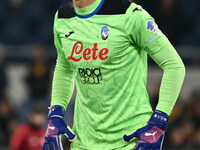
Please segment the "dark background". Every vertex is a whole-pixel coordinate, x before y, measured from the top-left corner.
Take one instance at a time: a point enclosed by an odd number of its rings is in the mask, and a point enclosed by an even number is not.
[[[30,124],[29,113],[32,106],[37,104],[43,108],[45,116],[47,113],[47,108],[50,102],[50,96],[52,76],[56,58],[56,51],[53,42],[53,21],[56,10],[62,5],[66,4],[69,0],[0,0],[0,150],[5,150],[9,149],[9,144],[17,128],[23,124]],[[186,0],[135,0],[135,2],[141,5],[154,17],[161,30],[164,32],[175,47],[185,63],[187,71],[186,78],[179,98],[172,114],[168,127],[164,143],[164,149],[186,149],[191,150],[196,149],[200,149],[200,0],[194,0],[190,1]],[[158,93],[162,72],[150,58],[149,60],[149,74],[148,89],[151,103],[153,108],[157,105]],[[67,109],[66,120],[71,127],[73,122],[73,110],[75,93]]]

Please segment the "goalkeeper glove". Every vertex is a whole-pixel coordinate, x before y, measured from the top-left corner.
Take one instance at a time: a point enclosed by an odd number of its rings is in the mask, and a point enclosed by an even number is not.
[[[161,111],[156,110],[151,117],[147,125],[144,127],[137,130],[133,133],[129,135],[124,135],[123,137],[124,141],[129,142],[130,140],[134,140],[135,138],[139,138],[139,140],[133,150],[161,150],[162,144],[162,142],[164,138],[164,134],[169,118],[169,116],[165,113]]]
[[[48,126],[46,131],[45,140],[45,141],[43,145],[42,150],[60,150],[62,149],[61,138],[61,134],[63,134],[68,137],[69,141],[73,141],[76,137],[76,136],[72,131],[70,127],[66,125],[63,119],[65,111],[65,109],[61,106],[56,105],[51,107],[48,116]]]

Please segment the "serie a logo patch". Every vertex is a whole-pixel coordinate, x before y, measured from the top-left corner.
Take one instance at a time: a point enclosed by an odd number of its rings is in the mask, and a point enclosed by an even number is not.
[[[149,20],[151,21],[148,21],[147,26],[147,30],[151,31],[156,32],[156,29],[153,21]]]

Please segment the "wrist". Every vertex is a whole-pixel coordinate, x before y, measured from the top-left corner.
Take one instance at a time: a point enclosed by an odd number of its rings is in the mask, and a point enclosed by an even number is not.
[[[65,113],[65,108],[61,106],[57,105],[52,106],[49,110],[48,119],[48,120],[53,117],[56,117],[63,118]]]
[[[151,117],[149,121],[150,124],[153,124],[158,127],[162,129],[163,130],[165,130],[169,119],[169,116],[165,113],[161,111],[158,110],[154,111],[154,112]]]

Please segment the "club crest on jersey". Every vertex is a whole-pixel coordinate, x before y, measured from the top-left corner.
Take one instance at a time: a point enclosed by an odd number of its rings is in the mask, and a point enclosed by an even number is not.
[[[155,25],[154,27],[154,22],[152,21],[148,21],[147,26],[147,30],[151,31],[156,32]]]
[[[103,26],[101,30],[101,36],[103,40],[107,40],[109,36],[109,30],[107,26]]]

